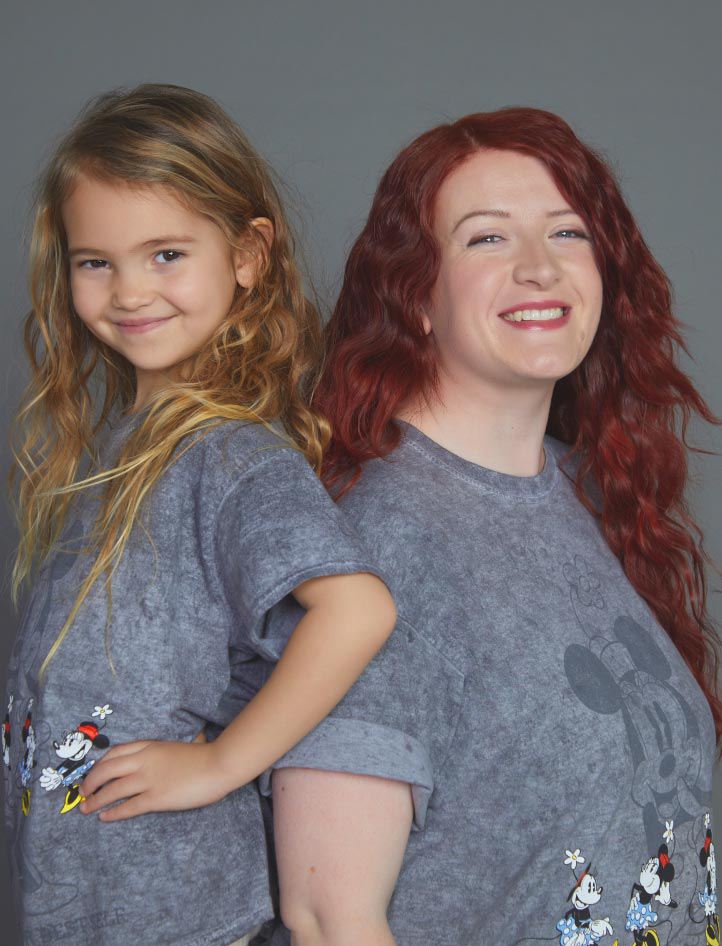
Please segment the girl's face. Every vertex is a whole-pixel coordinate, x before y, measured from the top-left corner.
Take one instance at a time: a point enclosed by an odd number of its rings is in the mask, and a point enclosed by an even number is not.
[[[92,333],[126,358],[135,368],[137,379],[137,408],[169,377],[179,377],[179,367],[205,345],[228,314],[237,285],[248,286],[254,279],[254,262],[250,254],[234,251],[217,225],[208,218],[185,207],[170,190],[156,185],[133,187],[82,176],[61,209],[67,236],[72,300],[78,316]]]
[[[602,283],[584,222],[561,195],[546,167],[536,159],[516,152],[486,150],[475,155],[446,178],[437,197],[434,228],[441,251],[440,271],[424,318],[425,331],[434,333],[442,382],[444,377],[463,389],[473,390],[480,382],[501,387],[553,386],[553,382],[574,370],[588,352],[599,322],[602,302]]]

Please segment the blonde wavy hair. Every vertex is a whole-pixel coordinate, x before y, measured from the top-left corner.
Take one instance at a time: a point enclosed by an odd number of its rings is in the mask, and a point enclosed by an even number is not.
[[[280,422],[289,438],[318,472],[330,431],[325,420],[309,406],[319,367],[320,323],[316,308],[306,297],[294,254],[294,242],[271,171],[239,128],[215,101],[197,92],[172,85],[144,84],[130,91],[115,90],[92,101],[56,149],[39,183],[31,241],[29,276],[32,308],[25,322],[24,338],[33,373],[15,422],[11,484],[21,535],[13,575],[13,596],[59,543],[69,505],[75,493],[94,484],[103,486],[100,507],[87,549],[93,562],[64,625],[43,664],[43,672],[60,645],[94,583],[104,575],[109,595],[111,578],[139,516],[142,502],[169,465],[206,430],[227,421]],[[152,398],[150,408],[128,438],[112,470],[100,470],[96,439],[111,415],[131,409],[136,392],[133,366],[89,331],[73,311],[62,206],[80,175],[137,186],[163,186],[189,207],[216,222],[231,247],[250,249],[260,262],[252,289],[237,288],[229,313],[205,347],[184,368],[182,381],[173,382]],[[269,245],[251,221],[261,217],[271,220],[274,235]]]

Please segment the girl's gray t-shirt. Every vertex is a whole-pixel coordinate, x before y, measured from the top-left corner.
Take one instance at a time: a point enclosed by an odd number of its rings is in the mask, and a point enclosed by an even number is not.
[[[719,942],[713,829],[709,820],[716,731],[706,700],[676,648],[632,585],[560,466],[566,448],[549,438],[545,441],[546,463],[538,477],[514,477],[487,470],[444,449],[411,426],[404,425],[405,439],[388,458],[367,463],[358,484],[340,504],[387,577],[398,608],[398,625],[385,647],[332,715],[278,764],[336,770],[408,781],[412,787],[416,818],[388,915],[397,946],[530,946],[541,943],[577,946],[643,943],[688,946]],[[273,612],[271,633],[282,639],[298,618],[299,609],[286,601]],[[273,944],[288,941],[279,927]]]
[[[111,622],[106,636],[107,600],[101,583],[95,586],[40,682],[39,668],[67,617],[90,561],[81,551],[96,511],[95,500],[81,494],[58,549],[40,570],[28,600],[9,667],[2,736],[7,840],[24,943],[34,946],[225,946],[272,915],[265,834],[256,787],[246,786],[213,805],[196,810],[148,814],[125,822],[105,823],[80,813],[78,784],[107,747],[139,739],[192,740],[203,727],[224,726],[238,713],[279,654],[262,636],[265,612],[304,580],[331,573],[375,572],[353,529],[346,522],[299,451],[261,424],[226,423],[185,444],[152,492],[112,580]],[[104,453],[114,455],[138,417],[122,420],[110,434]]]

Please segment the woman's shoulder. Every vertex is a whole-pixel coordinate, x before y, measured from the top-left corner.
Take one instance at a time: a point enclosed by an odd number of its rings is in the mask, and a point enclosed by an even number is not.
[[[551,452],[555,461],[558,465],[563,463],[566,469],[571,465],[571,469],[575,470],[578,464],[578,458],[574,456],[572,449],[569,444],[565,443],[558,439],[547,434],[544,438],[544,449]]]
[[[579,453],[575,452],[570,445],[547,435],[544,439],[545,449],[552,453],[557,466],[562,472],[570,487],[576,482],[581,460]],[[603,504],[603,498],[600,486],[593,474],[589,472],[583,481],[583,487],[586,494],[597,510],[601,511]],[[589,515],[588,510],[584,510],[585,514]]]

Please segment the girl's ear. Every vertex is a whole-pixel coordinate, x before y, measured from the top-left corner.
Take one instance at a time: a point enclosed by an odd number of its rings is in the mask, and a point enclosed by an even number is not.
[[[257,243],[250,244],[250,240],[248,245],[234,251],[233,260],[236,279],[239,286],[247,289],[252,287],[255,283],[259,272],[264,264],[266,253],[261,251]],[[271,247],[274,235],[274,226],[270,219],[263,217],[258,217],[251,220],[251,225],[261,238],[267,250]]]

